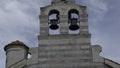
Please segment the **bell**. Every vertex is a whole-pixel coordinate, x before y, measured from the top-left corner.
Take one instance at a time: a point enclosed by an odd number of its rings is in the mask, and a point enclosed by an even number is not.
[[[56,19],[52,19],[51,21],[50,19],[50,24],[49,28],[53,30],[56,30],[60,27],[56,24],[58,24],[58,20]]]
[[[70,18],[70,24],[69,29],[75,31],[73,30],[78,30],[79,29],[79,25],[77,23],[77,19],[76,18],[72,18],[71,20]]]

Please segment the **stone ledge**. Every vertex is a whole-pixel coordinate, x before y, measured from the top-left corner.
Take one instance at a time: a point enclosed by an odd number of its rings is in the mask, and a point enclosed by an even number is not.
[[[120,68],[120,64],[113,61],[109,59],[105,58],[104,59],[104,63],[114,68]]]
[[[46,58],[41,58],[39,59],[39,63],[43,64],[46,63],[55,63],[68,62],[91,62],[92,60],[92,58],[90,57],[83,58],[75,57],[67,57],[65,58],[53,58],[55,59],[48,58],[50,59]]]
[[[78,34],[80,35],[76,34],[61,34],[57,35],[41,35],[37,37],[41,40],[46,39],[59,39],[72,38],[91,38],[91,34]]]
[[[49,51],[66,51],[69,50],[67,51],[74,50],[91,50],[91,49],[90,45],[68,45],[62,46],[64,45],[61,45],[57,46],[43,46],[39,48],[40,53],[42,51],[46,51],[44,52]]]
[[[64,63],[58,64],[60,63],[47,64],[39,64],[39,67],[42,68],[74,68],[78,67],[87,68],[93,68],[95,66],[99,66],[97,67],[102,66],[104,65],[100,63],[96,63],[86,62],[79,62],[77,63]]]

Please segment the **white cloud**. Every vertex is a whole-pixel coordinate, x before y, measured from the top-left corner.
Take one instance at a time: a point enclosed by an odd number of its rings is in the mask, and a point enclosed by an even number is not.
[[[87,2],[88,6],[89,8],[90,6],[91,10],[98,12],[98,13],[105,12],[108,10],[106,3],[105,4],[103,0],[84,0],[86,4]]]
[[[93,25],[100,24],[98,22],[102,21],[104,17],[104,15],[107,13],[108,9],[109,11],[107,3],[103,0],[82,0],[78,3],[84,4],[83,5],[87,6],[88,11],[89,15],[89,19],[91,23],[92,21]]]
[[[1,45],[0,52],[1,55],[0,56],[1,60],[0,58],[0,67],[2,68],[6,68],[4,67],[5,62],[5,56],[3,48],[5,45],[13,41],[18,40],[25,42],[28,46],[38,46],[37,43],[37,37],[39,30],[39,16],[38,16],[40,13],[40,6],[45,5],[44,0],[43,1],[41,0],[35,0],[37,1],[31,0],[4,0],[0,1],[0,41]],[[46,4],[49,4],[49,2],[47,3],[48,0],[46,0]],[[2,58],[3,56],[4,58]]]

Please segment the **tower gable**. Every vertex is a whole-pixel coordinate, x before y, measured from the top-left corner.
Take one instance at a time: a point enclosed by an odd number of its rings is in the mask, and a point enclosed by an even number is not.
[[[40,34],[43,35],[49,35],[51,34],[50,31],[53,33],[60,34],[68,34],[72,33],[81,34],[85,33],[89,34],[88,27],[88,18],[86,10],[86,6],[79,6],[74,3],[74,0],[69,1],[73,3],[69,4],[65,3],[61,5],[62,4],[53,5],[53,3],[52,4],[52,5],[44,7],[41,8],[40,23]],[[51,2],[59,3],[64,3],[60,1],[62,0],[54,0]],[[54,23],[55,27],[54,25],[55,28],[54,29],[50,26],[52,25],[52,27]],[[51,17],[54,19],[50,19],[50,15]],[[52,31],[50,28],[50,27],[53,29]],[[75,27],[73,26],[74,24],[75,26]],[[72,24],[72,29],[71,27]],[[59,1],[61,2],[58,2]],[[56,30],[57,29],[59,30]]]
[[[75,0],[52,0],[52,4],[54,5],[66,3],[69,4],[74,4],[75,2]]]

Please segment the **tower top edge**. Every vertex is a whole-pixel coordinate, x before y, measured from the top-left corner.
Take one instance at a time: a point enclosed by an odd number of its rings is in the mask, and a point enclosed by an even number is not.
[[[15,41],[14,41],[6,45],[4,48],[5,51],[9,48],[17,46],[22,46],[28,49],[30,48],[22,42],[18,40],[17,40]]]

